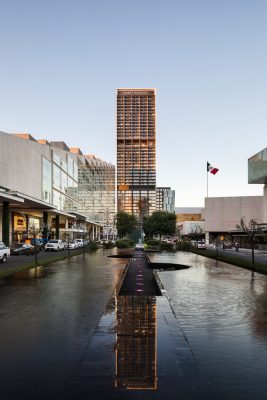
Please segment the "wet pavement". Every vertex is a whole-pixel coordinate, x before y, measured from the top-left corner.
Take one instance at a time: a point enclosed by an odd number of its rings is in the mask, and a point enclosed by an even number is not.
[[[175,262],[191,265],[191,268],[183,271],[159,272],[159,276],[169,296],[172,307],[189,342],[192,350],[204,374],[209,380],[211,385],[224,400],[243,400],[266,399],[267,387],[266,375],[267,371],[267,276],[257,273],[252,277],[251,272],[225,263],[219,262],[197,255],[182,252],[174,254],[151,255],[152,262]]]
[[[186,400],[206,400],[213,399],[215,394],[209,384],[208,380],[204,377],[184,335],[166,297],[154,296],[160,291],[156,288],[154,274],[149,267],[145,253],[136,251],[133,257],[128,263],[124,280],[118,294],[114,298],[114,302],[109,303],[109,314],[102,317],[83,356],[68,385],[64,399],[71,400],[83,400],[97,398],[108,400],[124,399],[157,400],[175,400],[179,398]]]
[[[1,400],[63,399],[69,400],[102,399],[173,400],[179,398],[185,400],[233,400],[265,399],[267,390],[266,376],[267,366],[267,276],[256,274],[252,279],[250,271],[188,253],[162,254],[149,254],[153,263],[183,264],[191,267],[185,270],[157,272],[168,296],[156,296],[148,292],[137,292],[144,282],[145,267],[136,256],[135,269],[132,273],[134,285],[123,295],[121,280],[128,259],[106,257],[117,252],[113,250],[99,250],[94,254],[87,254],[84,261],[82,255],[61,261],[39,270],[39,277],[36,281],[31,271],[0,281],[0,390]]]
[[[35,264],[35,256],[36,255],[33,254],[29,255],[12,255],[7,259],[6,263],[0,263],[0,270],[13,269],[17,268],[18,267],[30,264]],[[68,257],[69,252],[71,256],[78,253],[83,252],[82,248],[75,250],[47,251],[43,250],[38,253],[37,256],[37,260],[52,259],[56,257],[62,257],[60,258]]]
[[[243,248],[239,248],[237,252],[235,248],[227,248],[223,250],[222,248],[218,248],[218,255],[234,257],[234,258],[239,259],[246,260],[251,262],[252,258],[252,250],[250,249]],[[260,264],[267,265],[267,251],[255,249],[254,252],[255,263]],[[214,247],[210,247],[209,246],[208,251],[213,253],[213,255],[216,255],[216,248]],[[205,256],[205,250],[201,250],[203,251],[203,255]]]
[[[115,287],[119,283],[125,264],[125,260],[107,258],[100,249],[96,254],[86,254],[85,262],[82,255],[58,262],[40,270],[40,277],[36,282],[31,271],[21,274],[17,274],[15,279],[6,279],[1,281],[0,292],[0,393],[1,400],[25,399],[59,399],[69,377],[75,369],[101,317],[106,311],[106,307]]]
[[[106,400],[126,400],[130,399],[143,400],[176,400],[180,398],[184,400],[210,400],[215,398],[209,383],[202,373],[186,339],[170,307],[167,297],[139,296],[118,296],[115,300],[115,307],[108,317],[104,316],[101,320],[73,376],[69,382],[64,399],[71,400],[101,399]]]

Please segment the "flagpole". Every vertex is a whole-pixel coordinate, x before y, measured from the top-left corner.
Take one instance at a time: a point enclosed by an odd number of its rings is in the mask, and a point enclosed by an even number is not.
[[[207,171],[207,199],[208,197],[208,173],[209,175],[208,167],[206,167]]]

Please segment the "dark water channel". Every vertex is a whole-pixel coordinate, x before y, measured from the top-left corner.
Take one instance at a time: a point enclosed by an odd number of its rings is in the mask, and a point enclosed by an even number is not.
[[[253,280],[250,271],[211,260],[200,256],[186,253],[166,254],[150,256],[153,262],[165,262],[187,264],[193,267],[187,270],[159,272],[159,276],[170,298],[173,309],[183,329],[198,362],[205,375],[221,395],[223,399],[245,400],[260,399],[267,399],[267,276],[256,274]]]

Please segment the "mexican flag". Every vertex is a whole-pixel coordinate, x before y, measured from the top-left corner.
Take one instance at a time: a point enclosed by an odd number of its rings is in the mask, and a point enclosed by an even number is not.
[[[212,166],[211,165],[208,161],[207,163],[207,172],[209,172],[213,174],[214,176],[219,170],[219,169]]]

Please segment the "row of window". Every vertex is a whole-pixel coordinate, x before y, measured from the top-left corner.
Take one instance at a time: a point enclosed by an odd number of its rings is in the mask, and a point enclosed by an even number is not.
[[[96,185],[98,184],[92,185],[92,182],[88,182],[87,188],[81,185],[65,172],[59,165],[59,159],[54,156],[57,162],[57,165],[42,157],[42,186],[43,200],[55,206],[58,210],[73,211],[80,212],[89,216],[95,215],[94,219],[97,220],[96,213],[107,208],[111,210],[115,210],[115,169],[113,169],[113,177],[111,173],[106,181],[107,185]],[[54,151],[53,154],[57,154]],[[73,174],[75,173],[73,169]]]

